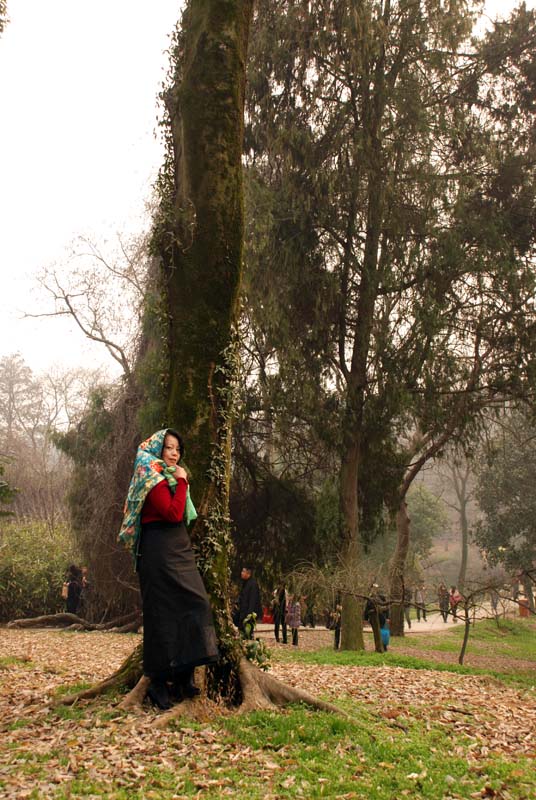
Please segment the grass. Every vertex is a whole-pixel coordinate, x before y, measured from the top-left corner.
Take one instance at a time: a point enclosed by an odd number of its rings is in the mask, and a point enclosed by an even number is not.
[[[532,779],[533,764],[527,759],[488,758],[484,763],[468,763],[466,751],[471,742],[458,732],[454,748],[451,729],[429,723],[424,736],[422,721],[406,717],[400,727],[356,703],[346,703],[346,710],[352,714],[352,720],[296,707],[281,713],[260,712],[220,719],[208,729],[214,737],[214,754],[210,750],[201,757],[193,746],[191,758],[175,756],[174,763],[164,768],[148,764],[135,781],[105,783],[83,769],[67,785],[59,786],[48,796],[56,800],[78,797],[101,797],[113,800],[167,800],[198,797],[211,800],[229,795],[242,800],[342,798],[392,800],[403,797],[442,800],[449,797],[468,798],[473,795],[524,800],[535,797]],[[24,763],[25,772],[43,780],[46,759],[40,758]],[[181,728],[193,742],[199,731]],[[45,798],[36,791],[29,798]]]
[[[471,627],[468,645],[468,652],[484,655],[491,655],[503,656],[516,660],[532,660],[536,662],[536,623],[532,620],[505,618],[499,618],[499,624],[493,619],[479,620]],[[442,652],[454,652],[459,653],[464,635],[464,626],[462,622],[456,627],[447,629],[440,634],[415,636],[411,635],[404,637],[404,647],[410,647],[433,649]]]
[[[495,620],[482,620],[472,625],[467,652],[488,656],[501,654],[512,663],[504,668],[476,667],[433,660],[433,651],[459,653],[463,637],[463,625],[457,628],[450,628],[435,636],[406,636],[402,638],[392,637],[388,653],[379,654],[372,650],[360,651],[336,651],[332,648],[323,648],[313,651],[305,651],[297,649],[279,650],[274,654],[277,659],[309,664],[327,664],[368,667],[387,666],[452,672],[459,674],[488,676],[501,681],[508,685],[529,690],[536,690],[536,626],[532,620],[504,620],[498,628]],[[397,647],[408,649],[426,650],[429,655],[425,658],[398,653]],[[534,661],[534,669],[519,669],[515,661]]]
[[[34,781],[35,788],[25,795],[32,800],[67,800],[71,798],[105,798],[109,800],[183,800],[196,797],[213,800],[229,796],[242,800],[318,800],[397,800],[408,797],[412,800],[467,800],[472,797],[498,797],[508,800],[536,800],[533,760],[516,754],[475,754],[476,740],[465,732],[464,717],[448,722],[422,705],[404,707],[394,720],[386,717],[381,708],[344,696],[336,702],[348,714],[347,718],[294,706],[280,713],[262,712],[214,718],[210,724],[177,722],[171,732],[155,733],[146,749],[138,750],[129,758],[131,748],[136,746],[136,728],[123,724],[123,715],[108,701],[51,710],[43,722],[59,733],[65,723],[66,736],[44,753],[32,753],[25,738],[10,745],[13,770]],[[272,657],[309,665],[334,664],[368,667],[385,666],[493,676],[503,682],[521,686],[524,680],[536,683],[536,671],[520,677],[515,660],[528,660],[535,649],[536,628],[522,620],[511,620],[499,631],[492,620],[476,624],[470,640],[475,652],[504,654],[512,664],[501,672],[433,661],[433,650],[445,651],[434,643],[459,649],[462,633],[461,626],[425,642],[430,659],[397,653],[398,642],[405,648],[418,637],[394,640],[388,653],[334,651],[331,647],[315,651],[277,650]],[[91,751],[91,767],[81,754],[91,747],[83,732],[102,725],[105,747]],[[54,771],[67,765],[73,751],[80,765],[55,785]],[[15,722],[9,727],[13,735],[24,736],[23,726]],[[109,757],[121,770],[110,773]],[[85,716],[85,724],[73,726]],[[60,687],[59,693],[72,687]]]
[[[61,685],[56,688],[55,693],[58,697],[62,696],[76,693],[84,690],[90,688],[91,684],[87,682],[80,682],[72,684],[65,684]]]
[[[230,739],[247,745],[252,750],[251,777],[242,775],[243,797],[260,798],[266,795],[266,788],[260,790],[255,764],[268,754],[273,772],[271,787],[278,797],[351,797],[384,800],[401,797],[444,798],[446,790],[459,792],[458,796],[467,797],[484,787],[480,769],[471,773],[466,757],[453,754],[451,732],[439,726],[429,726],[424,737],[422,722],[405,720],[403,729],[394,727],[379,716],[354,704],[351,721],[296,708],[287,714],[255,713],[244,719],[231,718],[224,723]],[[510,793],[519,791],[519,797],[525,796],[533,766],[526,759],[514,764],[493,758],[486,764],[487,784],[498,792],[506,783]]]
[[[22,667],[28,669],[34,669],[35,665],[32,661],[28,659],[24,659],[12,656],[8,656],[6,657],[0,657],[0,670],[6,670],[13,666]]]
[[[536,665],[534,670],[514,671],[479,668],[450,663],[439,662],[407,655],[400,655],[390,651],[383,654],[373,652],[335,651],[328,648],[324,648],[319,650],[299,653],[290,653],[285,660],[309,664],[328,664],[344,666],[375,667],[389,666],[410,669],[432,670],[442,672],[449,672],[458,674],[487,676],[501,681],[516,688],[521,688],[529,690],[536,690]]]

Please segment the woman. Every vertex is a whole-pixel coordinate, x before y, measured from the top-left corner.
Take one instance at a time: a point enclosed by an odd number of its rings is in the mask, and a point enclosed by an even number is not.
[[[70,565],[66,578],[67,587],[66,608],[66,612],[74,614],[78,614],[80,608],[80,604],[82,588],[82,574],[80,569],[74,565]]]
[[[200,694],[193,680],[195,666],[215,662],[218,658],[217,643],[208,596],[197,568],[185,522],[195,518],[196,514],[190,499],[187,474],[179,464],[184,452],[183,442],[177,431],[165,429],[157,432],[139,446],[126,502],[124,519],[118,538],[132,548],[139,576],[143,609],[143,673],[152,679],[147,694],[158,707],[167,710],[171,705],[168,683],[172,683],[176,695],[183,698]]]
[[[448,620],[449,606],[449,593],[444,583],[441,583],[438,588],[438,599],[440,612],[445,624]]]
[[[457,615],[457,609],[459,604],[462,599],[462,596],[459,592],[456,586],[452,585],[450,589],[449,598],[450,608],[454,622],[458,622]]]
[[[287,604],[286,617],[287,626],[291,629],[292,643],[294,646],[298,646],[298,634],[301,623],[301,609],[299,600],[295,599],[293,595],[289,595]]]

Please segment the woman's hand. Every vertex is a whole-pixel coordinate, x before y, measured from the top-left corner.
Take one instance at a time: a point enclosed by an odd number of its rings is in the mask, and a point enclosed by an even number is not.
[[[174,473],[174,477],[178,480],[179,478],[183,478],[184,480],[188,481],[187,474],[185,469],[177,465]]]

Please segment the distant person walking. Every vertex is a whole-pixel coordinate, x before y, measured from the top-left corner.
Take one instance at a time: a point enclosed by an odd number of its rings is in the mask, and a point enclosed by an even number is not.
[[[66,612],[74,614],[78,614],[80,607],[80,603],[82,588],[82,571],[75,565],[71,565],[68,570],[66,581],[67,585]]]
[[[287,625],[286,621],[287,599],[285,584],[283,583],[275,590],[273,606],[274,622],[274,633],[276,641],[280,642],[280,628],[281,630],[283,644],[287,644]]]
[[[425,587],[426,586],[422,585],[415,590],[415,601],[417,618],[417,622],[420,622],[421,616],[422,614],[423,621],[426,621],[426,606],[425,591]]]
[[[411,622],[410,613],[412,601],[412,597],[413,593],[410,587],[406,587],[404,590],[404,614],[407,625],[410,630],[411,628]]]
[[[342,605],[339,603],[337,603],[331,615],[330,625],[334,632],[334,649],[338,650],[340,646],[341,629],[342,615]]]
[[[246,636],[246,638],[253,638],[253,632],[255,624],[250,625],[245,622],[250,615],[255,614],[257,623],[262,621],[263,613],[259,588],[256,580],[253,576],[253,572],[251,566],[243,566],[241,572],[242,586],[233,618],[234,623]]]
[[[311,596],[301,598],[305,607],[303,625],[306,626],[310,626],[311,628],[315,628],[315,603],[316,601],[314,595],[309,595]]]
[[[450,587],[449,601],[451,613],[454,621],[457,622],[457,609],[459,604],[462,599],[462,596],[454,585]]]
[[[84,617],[86,616],[89,608],[89,601],[91,586],[88,577],[88,567],[84,565],[81,569],[81,591],[79,609],[79,614]]]
[[[447,589],[444,583],[441,583],[438,588],[438,599],[439,609],[445,624],[448,621],[449,605],[449,594]]]
[[[378,613],[378,617],[380,629],[380,634],[382,642],[385,652],[387,652],[390,641],[390,621],[385,611],[380,610]]]
[[[301,626],[301,609],[299,601],[290,595],[288,599],[287,610],[287,626],[291,629],[292,637],[292,643],[294,646],[298,646],[298,633]]]

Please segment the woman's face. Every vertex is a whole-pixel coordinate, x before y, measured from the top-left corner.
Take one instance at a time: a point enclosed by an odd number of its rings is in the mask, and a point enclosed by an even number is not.
[[[162,454],[162,458],[167,466],[174,466],[180,461],[180,455],[179,442],[177,438],[170,434],[166,434]]]

